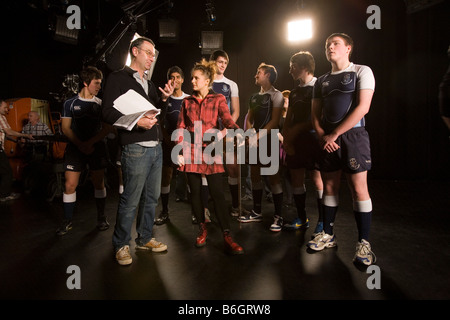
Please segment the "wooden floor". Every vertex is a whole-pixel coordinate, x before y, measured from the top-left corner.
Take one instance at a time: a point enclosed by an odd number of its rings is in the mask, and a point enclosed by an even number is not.
[[[107,209],[111,228],[102,232],[95,230],[96,213],[92,187],[89,182],[78,188],[78,200],[72,230],[60,238],[55,233],[62,216],[62,200],[59,196],[49,202],[39,193],[23,194],[18,200],[0,204],[0,233],[3,245],[0,263],[0,299],[63,300],[101,300],[105,299],[136,300],[267,300],[384,300],[401,299],[424,300],[450,300],[450,186],[448,182],[389,181],[369,181],[374,210],[371,237],[372,247],[378,258],[377,267],[369,270],[357,267],[352,263],[356,242],[356,229],[346,184],[341,191],[340,206],[335,226],[338,247],[311,254],[304,244],[309,240],[317,219],[317,212],[313,192],[308,193],[307,206],[311,227],[305,231],[285,231],[274,233],[268,230],[272,220],[273,204],[263,199],[264,222],[259,223],[241,224],[234,219],[231,224],[234,237],[244,248],[245,255],[231,256],[224,253],[221,231],[215,221],[208,225],[209,237],[206,247],[196,248],[194,244],[198,226],[191,223],[190,206],[188,202],[176,202],[173,194],[170,199],[170,223],[154,227],[155,237],[168,245],[168,251],[160,254],[136,251],[134,240],[130,245],[133,261],[130,266],[120,266],[115,262],[111,242],[118,200],[116,183],[109,183]],[[68,289],[68,283],[74,285],[75,274],[80,274],[80,288]],[[295,209],[286,207],[285,217],[295,217]],[[227,199],[231,200],[224,177],[224,191]],[[79,273],[73,273],[69,266],[79,266]],[[252,201],[243,201],[244,206],[251,209]],[[308,181],[307,189],[313,190]],[[378,284],[379,288],[368,288]]]

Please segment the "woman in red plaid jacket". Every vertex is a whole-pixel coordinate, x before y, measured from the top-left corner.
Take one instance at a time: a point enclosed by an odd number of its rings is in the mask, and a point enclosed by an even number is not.
[[[224,96],[213,92],[211,88],[216,70],[216,63],[203,60],[195,64],[191,72],[193,89],[193,94],[183,100],[177,126],[179,137],[177,141],[183,145],[183,155],[178,155],[179,170],[186,172],[191,194],[191,203],[193,212],[199,222],[199,233],[196,239],[196,247],[202,247],[206,244],[207,234],[205,219],[201,196],[202,175],[206,176],[210,195],[214,203],[214,210],[224,235],[225,250],[233,254],[243,254],[243,248],[231,239],[230,226],[225,199],[223,192],[222,174],[224,170],[222,154],[223,148],[223,143],[217,143],[216,152],[210,152],[213,145],[209,145],[210,139],[204,134],[209,130],[218,132],[218,121],[220,117],[225,129],[215,137],[222,137],[227,129],[238,129],[237,124],[232,119]]]

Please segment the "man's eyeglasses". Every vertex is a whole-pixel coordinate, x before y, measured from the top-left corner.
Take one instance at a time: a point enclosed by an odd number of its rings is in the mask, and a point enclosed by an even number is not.
[[[139,49],[145,52],[147,56],[151,58],[155,57],[155,54],[149,50],[145,50],[141,48],[138,47],[138,49]]]

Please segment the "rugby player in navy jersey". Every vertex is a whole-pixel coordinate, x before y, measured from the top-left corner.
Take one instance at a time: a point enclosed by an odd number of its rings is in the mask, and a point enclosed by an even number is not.
[[[229,63],[229,56],[224,50],[215,50],[210,57],[210,61],[216,61],[217,69],[212,87],[214,92],[225,96],[233,121],[237,122],[240,115],[240,107],[238,86],[235,82],[229,79],[224,75]],[[249,214],[249,212],[240,206],[239,189],[239,180],[240,176],[239,169],[239,164],[237,164],[237,156],[236,152],[233,152],[233,163],[226,163],[226,170],[228,174],[228,180],[232,201],[231,215],[237,217],[243,214]],[[225,142],[234,138],[225,138]],[[226,154],[224,154],[224,160],[228,159],[227,158]]]
[[[354,215],[358,231],[358,239],[354,261],[367,265],[375,264],[376,258],[368,241],[372,216],[372,204],[368,189],[367,178],[367,173],[371,168],[371,159],[369,135],[365,128],[365,116],[369,111],[375,87],[375,80],[372,70],[367,66],[354,64],[349,60],[353,49],[353,41],[350,36],[342,33],[334,33],[327,38],[325,45],[327,59],[331,64],[331,71],[319,77],[314,86],[312,105],[312,118],[313,126],[317,133],[320,145],[323,151],[320,163],[321,174],[324,182],[323,207],[323,231],[316,235],[307,245],[310,249],[318,251],[337,245],[333,229],[339,202],[339,190],[342,172],[344,172],[352,194]]]
[[[162,210],[159,216],[155,220],[155,224],[161,225],[169,221],[169,210],[168,206],[170,190],[170,183],[172,179],[174,165],[171,159],[171,150],[175,143],[171,140],[171,136],[176,127],[183,99],[189,95],[183,92],[182,87],[184,80],[184,74],[180,67],[174,66],[167,71],[167,80],[172,82],[174,87],[173,94],[168,98],[168,102],[163,131],[164,139],[162,144],[163,150],[163,161],[161,187],[161,196]],[[178,174],[183,175],[184,173],[179,172]]]
[[[63,194],[64,220],[57,232],[58,235],[65,235],[72,227],[72,219],[76,201],[76,190],[80,177],[82,171],[89,168],[94,188],[94,196],[96,201],[97,211],[97,228],[102,231],[110,228],[104,211],[105,207],[106,191],[104,180],[104,170],[107,165],[106,147],[103,138],[111,131],[112,127],[102,122],[101,100],[97,96],[100,89],[103,76],[101,71],[94,67],[89,66],[81,71],[80,76],[83,86],[79,94],[65,101],[62,114],[62,129],[69,142],[66,148],[64,158],[65,182],[65,190]]]
[[[229,63],[229,59],[228,54],[222,50],[218,50],[212,53],[209,60],[215,61],[217,66],[217,70],[214,79],[213,85],[212,87],[214,92],[219,93],[225,96],[233,121],[237,121],[239,117],[240,113],[239,93],[237,84],[233,81],[227,78],[224,74],[227,68]]]
[[[289,72],[295,81],[299,81],[299,85],[292,89],[289,96],[289,105],[283,128],[283,146],[286,151],[286,162],[290,172],[291,182],[293,190],[293,194],[298,216],[290,223],[285,223],[285,228],[292,229],[307,228],[309,225],[305,206],[306,198],[305,175],[307,170],[316,189],[316,195],[319,211],[319,216],[317,225],[314,234],[323,230],[323,220],[321,200],[323,192],[323,186],[320,173],[316,166],[320,152],[315,133],[312,127],[311,118],[311,103],[313,87],[317,79],[314,75],[315,67],[315,60],[311,53],[303,51],[293,55],[290,60],[290,67]]]
[[[284,104],[284,98],[282,93],[273,86],[277,78],[277,72],[274,66],[262,63],[258,66],[255,78],[255,84],[260,86],[260,91],[251,97],[247,121],[246,125],[247,129],[253,129],[257,132],[258,144],[258,148],[264,148],[268,156],[276,152],[279,157],[279,144],[274,150],[271,146],[271,140],[274,139],[279,143],[277,135],[271,131],[275,129],[278,130]],[[262,221],[262,203],[263,183],[261,173],[262,164],[259,157],[257,163],[250,163],[251,176],[253,200],[253,208],[251,213],[246,215],[241,215],[238,220],[244,223]],[[283,224],[282,210],[283,204],[283,191],[279,171],[279,166],[274,174],[269,175],[269,180],[273,198],[274,206],[274,221],[270,227],[271,231],[277,232],[281,231]],[[264,131],[267,136],[267,144],[263,146],[263,142]],[[261,131],[261,129],[267,130]]]

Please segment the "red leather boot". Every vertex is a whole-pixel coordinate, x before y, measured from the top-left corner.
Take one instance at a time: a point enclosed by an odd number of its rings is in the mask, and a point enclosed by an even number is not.
[[[228,230],[225,232],[224,233],[224,241],[225,251],[226,251],[232,254],[243,254],[244,252],[243,248],[240,245],[233,241],[233,240]]]
[[[200,223],[199,226],[199,232],[197,237],[195,246],[198,247],[203,247],[206,243],[207,235],[206,224],[204,223]]]

